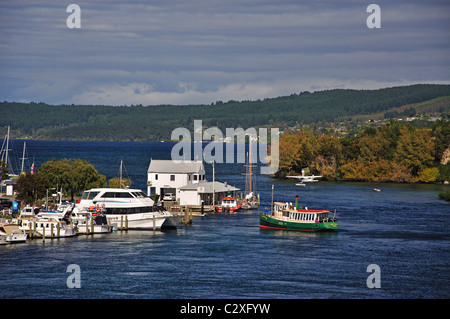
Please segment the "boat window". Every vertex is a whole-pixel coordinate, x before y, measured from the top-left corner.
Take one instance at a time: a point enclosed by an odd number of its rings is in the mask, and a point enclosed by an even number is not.
[[[133,198],[133,197],[130,193],[126,192],[118,192],[120,193],[116,193],[115,196],[117,198]]]
[[[95,192],[89,192],[88,199],[93,199],[100,193],[97,191],[93,191]]]
[[[115,193],[113,192],[106,192],[100,197],[103,198],[113,198],[115,197]]]
[[[88,199],[88,196],[89,192],[83,192],[82,197],[82,199]]]

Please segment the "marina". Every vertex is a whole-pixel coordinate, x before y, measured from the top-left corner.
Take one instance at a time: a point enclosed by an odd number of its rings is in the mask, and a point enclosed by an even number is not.
[[[0,298],[152,298],[344,298],[448,298],[450,293],[448,283],[450,279],[447,272],[450,262],[448,251],[449,234],[447,224],[449,204],[436,196],[446,185],[432,185],[384,184],[381,192],[374,192],[373,188],[381,188],[381,184],[367,183],[339,183],[322,181],[298,188],[289,180],[278,180],[265,176],[258,176],[258,189],[261,201],[259,210],[240,210],[235,214],[213,213],[206,204],[202,215],[200,206],[184,206],[169,202],[178,219],[177,228],[164,230],[131,230],[119,229],[104,233],[79,234],[72,237],[56,237],[55,226],[44,227],[46,236],[28,240],[24,243],[0,245],[0,253],[3,268]],[[163,158],[172,143],[125,143],[27,141],[27,147],[30,153],[35,149],[37,166],[51,158],[69,156],[66,150],[71,149],[70,156],[86,158],[109,177],[116,175],[117,159],[123,155],[131,179],[135,181],[132,189],[146,189],[146,171],[150,156]],[[338,216],[339,230],[330,232],[309,232],[260,229],[260,212],[270,211],[272,203],[272,185],[274,185],[274,202],[289,203],[298,195],[298,206],[330,211],[331,217]],[[216,179],[238,187],[245,185],[245,177],[242,173],[242,165],[215,164]],[[71,264],[79,265],[82,274],[81,289],[70,289],[66,287],[67,267]],[[369,289],[365,283],[369,275],[366,270],[369,264],[377,264],[381,269],[381,289]],[[205,165],[206,179],[212,175],[212,165]],[[41,150],[52,149],[48,154]],[[127,225],[123,218],[122,227]]]

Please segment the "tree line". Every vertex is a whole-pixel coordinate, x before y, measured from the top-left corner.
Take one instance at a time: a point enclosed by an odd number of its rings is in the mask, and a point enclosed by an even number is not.
[[[333,134],[315,135],[309,130],[304,128],[284,133],[280,139],[279,149],[280,159],[280,168],[275,177],[285,177],[289,175],[299,175],[302,169],[307,168],[314,174],[318,174],[329,180],[388,182],[439,182],[450,181],[450,160],[443,154],[450,153],[450,123],[446,121],[441,121],[429,128],[416,127],[412,125],[391,120],[389,124],[377,128],[369,127],[356,137],[343,137]]]
[[[82,192],[87,189],[105,187],[109,184],[109,187],[117,187],[117,188],[129,186],[133,183],[128,179],[121,180],[122,186],[118,178],[113,178],[106,182],[106,177],[98,172],[93,165],[83,159],[69,159],[65,158],[59,160],[53,159],[42,164],[40,168],[34,173],[25,173],[21,174],[15,186],[16,198],[26,204],[35,205],[37,201],[47,196],[48,190],[62,191],[64,195],[71,198],[71,201]]]
[[[49,105],[41,102],[37,103],[0,102],[0,131],[6,131],[7,126],[11,126],[13,137],[18,138],[49,139],[56,140],[95,140],[150,141],[169,140],[173,130],[178,127],[192,128],[194,118],[201,120],[206,127],[216,126],[223,131],[228,127],[238,128],[261,127],[277,127],[281,130],[300,124],[346,120],[350,119],[355,115],[371,114],[389,111],[400,106],[418,103],[441,97],[450,96],[450,85],[424,85],[415,85],[374,90],[361,90],[339,89],[314,92],[295,93],[288,96],[252,101],[217,101],[207,105],[159,105],[145,106],[141,105],[121,106],[91,105]],[[437,111],[449,112],[448,104]],[[409,109],[404,114],[413,114],[415,110]],[[391,111],[387,116],[399,114]]]

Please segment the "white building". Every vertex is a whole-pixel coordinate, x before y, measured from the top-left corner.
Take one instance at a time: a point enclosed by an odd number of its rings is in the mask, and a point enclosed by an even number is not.
[[[221,198],[226,196],[230,193],[234,195],[239,189],[228,184],[216,181],[214,182],[208,182],[205,178],[205,171],[203,162],[188,162],[176,163],[171,160],[153,160],[152,158],[148,170],[147,191],[148,195],[157,194],[162,198],[164,194],[171,193],[175,196],[175,200],[181,205],[201,205],[202,201],[206,205],[212,205],[213,193],[215,194],[215,203],[217,204]]]
[[[205,180],[205,170],[202,162],[188,162],[176,163],[171,160],[156,160],[152,159],[148,168],[147,191],[148,195],[157,194],[161,196],[161,198],[167,193],[171,193],[178,198],[177,194],[177,190],[181,187],[191,183],[197,183]]]
[[[215,204],[217,205],[222,198],[228,196],[228,194],[233,194],[235,197],[235,192],[240,189],[230,185],[225,182],[225,183],[215,181],[215,182],[202,181],[194,185],[193,183],[181,187],[178,192],[178,196],[180,205],[201,205],[203,201],[204,205],[212,205],[213,195],[215,193]]]

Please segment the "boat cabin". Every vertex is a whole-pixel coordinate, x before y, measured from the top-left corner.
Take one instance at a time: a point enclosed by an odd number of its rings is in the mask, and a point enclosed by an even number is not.
[[[318,222],[320,223],[329,221],[331,218],[331,212],[327,210],[318,210],[300,209],[296,209],[292,204],[279,202],[274,202],[274,216],[288,220],[296,221],[311,222]]]

